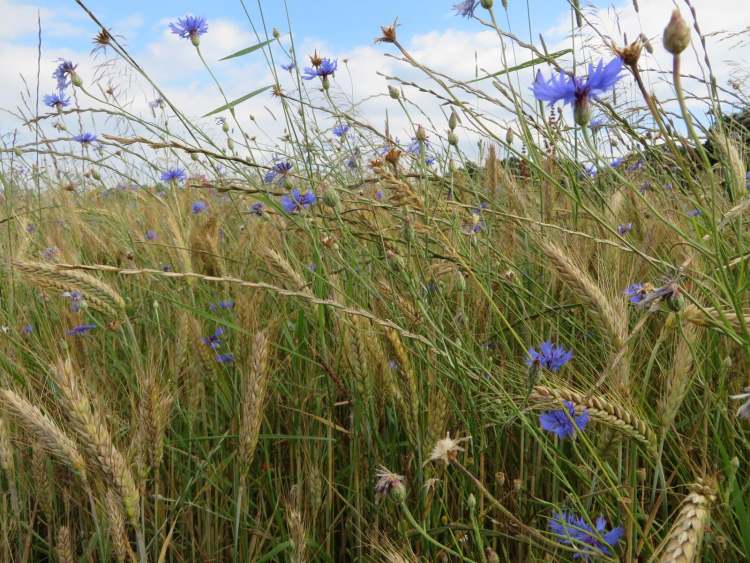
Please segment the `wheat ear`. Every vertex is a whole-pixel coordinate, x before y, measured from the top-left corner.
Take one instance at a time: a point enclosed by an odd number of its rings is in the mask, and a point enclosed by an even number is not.
[[[577,410],[587,410],[591,418],[599,421],[619,431],[643,444],[654,456],[657,450],[655,434],[649,425],[622,407],[614,404],[604,398],[595,396],[589,396],[564,388],[552,388],[545,386],[536,386],[529,397],[531,404],[559,407],[563,401],[570,401]]]
[[[244,475],[249,470],[257,444],[260,430],[263,419],[264,406],[266,398],[269,378],[268,368],[269,346],[268,338],[264,332],[258,332],[254,338],[250,373],[246,379],[243,392],[243,407],[240,428],[240,457]]]
[[[58,529],[56,547],[55,549],[59,563],[73,563],[77,560],[74,555],[70,531],[67,526],[63,526]]]
[[[85,462],[74,441],[65,434],[52,419],[47,416],[39,409],[22,397],[11,390],[3,389],[0,393],[0,402],[6,412],[13,415],[27,431],[34,436],[45,449],[81,477],[82,481],[87,485],[87,472]]]
[[[691,491],[683,502],[675,523],[671,529],[658,559],[659,563],[691,563],[700,560],[700,549],[705,530],[710,514],[710,508],[715,499],[715,486],[700,482],[691,487]]]

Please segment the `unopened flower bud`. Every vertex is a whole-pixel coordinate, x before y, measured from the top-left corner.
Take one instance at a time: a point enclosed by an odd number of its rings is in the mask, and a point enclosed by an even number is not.
[[[83,82],[80,76],[75,71],[71,73],[71,82],[74,86],[79,87],[79,88],[83,86]]]
[[[199,155],[196,153],[191,153],[191,158],[193,161],[197,161],[199,159]]]
[[[335,188],[329,188],[324,191],[323,196],[323,203],[327,206],[333,209],[338,210],[341,205],[339,194]]]
[[[576,124],[582,127],[586,127],[591,119],[592,111],[588,95],[584,95],[576,99],[574,107],[574,117]]]
[[[280,31],[276,28],[274,27],[272,31],[272,36],[273,34],[274,39],[278,40],[279,39],[281,35]]]
[[[500,558],[496,551],[490,547],[486,547],[484,553],[487,563],[500,563]]]
[[[397,100],[400,98],[400,93],[398,89],[393,86],[389,85],[388,86],[388,91],[389,95],[392,99]]]
[[[507,144],[510,145],[513,143],[514,137],[514,133],[512,129],[510,128],[509,127],[506,131],[506,135],[505,139]]]
[[[674,55],[678,55],[687,48],[691,39],[691,32],[687,23],[681,15],[677,8],[672,13],[671,18],[664,30],[663,37],[663,44],[666,50]]]
[[[416,132],[415,137],[421,144],[427,140],[427,133],[423,126],[419,125]]]
[[[455,132],[451,131],[448,135],[447,139],[449,144],[453,146],[457,146],[459,142],[459,140],[458,136]]]
[[[232,138],[228,136],[227,141],[227,146],[230,151],[234,151],[235,144]]]
[[[450,114],[448,125],[449,123],[449,128],[452,132],[456,128],[459,122],[459,118],[455,111],[456,110],[452,110],[451,115]]]
[[[224,133],[228,133],[230,129],[228,122],[226,120],[222,122],[222,129]]]
[[[492,8],[493,4],[493,0],[481,0],[481,6],[486,9],[489,10]]]
[[[474,494],[472,493],[471,492],[467,500],[467,504],[469,508],[470,511],[474,511],[476,507],[476,498]]]

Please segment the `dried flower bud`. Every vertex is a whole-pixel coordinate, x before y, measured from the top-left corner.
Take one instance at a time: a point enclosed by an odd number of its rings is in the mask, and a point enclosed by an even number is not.
[[[389,95],[392,99],[396,100],[400,99],[400,93],[398,89],[393,86],[389,85],[388,86],[388,91]]]
[[[273,34],[274,39],[278,40],[279,39],[281,35],[280,31],[276,28],[274,27],[272,31],[272,36]]]
[[[670,20],[664,30],[663,37],[663,44],[666,50],[674,55],[678,55],[687,48],[691,39],[691,30],[678,9],[675,9],[672,13]]]
[[[386,43],[395,43],[397,38],[396,30],[397,26],[397,20],[390,25],[386,26],[381,26],[381,31],[382,35],[374,41],[377,43],[383,42]]]
[[[654,51],[653,47],[649,39],[643,34],[641,34],[639,38],[643,46],[649,54],[653,55]]]

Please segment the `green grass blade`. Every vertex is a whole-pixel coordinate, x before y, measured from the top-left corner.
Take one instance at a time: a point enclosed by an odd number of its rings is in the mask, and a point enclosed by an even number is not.
[[[249,54],[265,47],[272,43],[276,39],[271,39],[246,48],[242,49],[223,58],[218,60],[223,61],[230,59],[235,58]]]
[[[536,65],[541,64],[551,59],[555,59],[565,55],[571,53],[573,49],[564,49],[550,54],[545,57],[539,57],[512,67],[507,68],[492,74],[471,80],[465,82],[468,84],[475,83],[477,82],[509,73],[514,72]]]
[[[230,109],[243,102],[255,96],[264,92],[272,87],[272,85],[269,85],[258,89],[226,104],[208,113],[203,116],[204,118],[221,112]]]

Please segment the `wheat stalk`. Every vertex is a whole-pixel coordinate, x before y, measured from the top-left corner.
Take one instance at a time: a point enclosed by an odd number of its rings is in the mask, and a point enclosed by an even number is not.
[[[577,411],[587,410],[591,418],[599,421],[619,431],[643,444],[649,452],[655,455],[657,450],[655,434],[649,425],[622,407],[614,404],[604,398],[596,396],[589,396],[564,388],[553,388],[545,386],[535,386],[529,398],[531,404],[542,405],[546,408],[553,407],[559,407],[563,401],[572,402]]]
[[[258,332],[254,337],[251,365],[251,369],[245,381],[243,392],[243,407],[240,428],[240,454],[241,466],[245,474],[249,471],[256,447],[263,418],[264,406],[266,398],[269,378],[268,366],[269,350],[268,336],[263,332]]]

